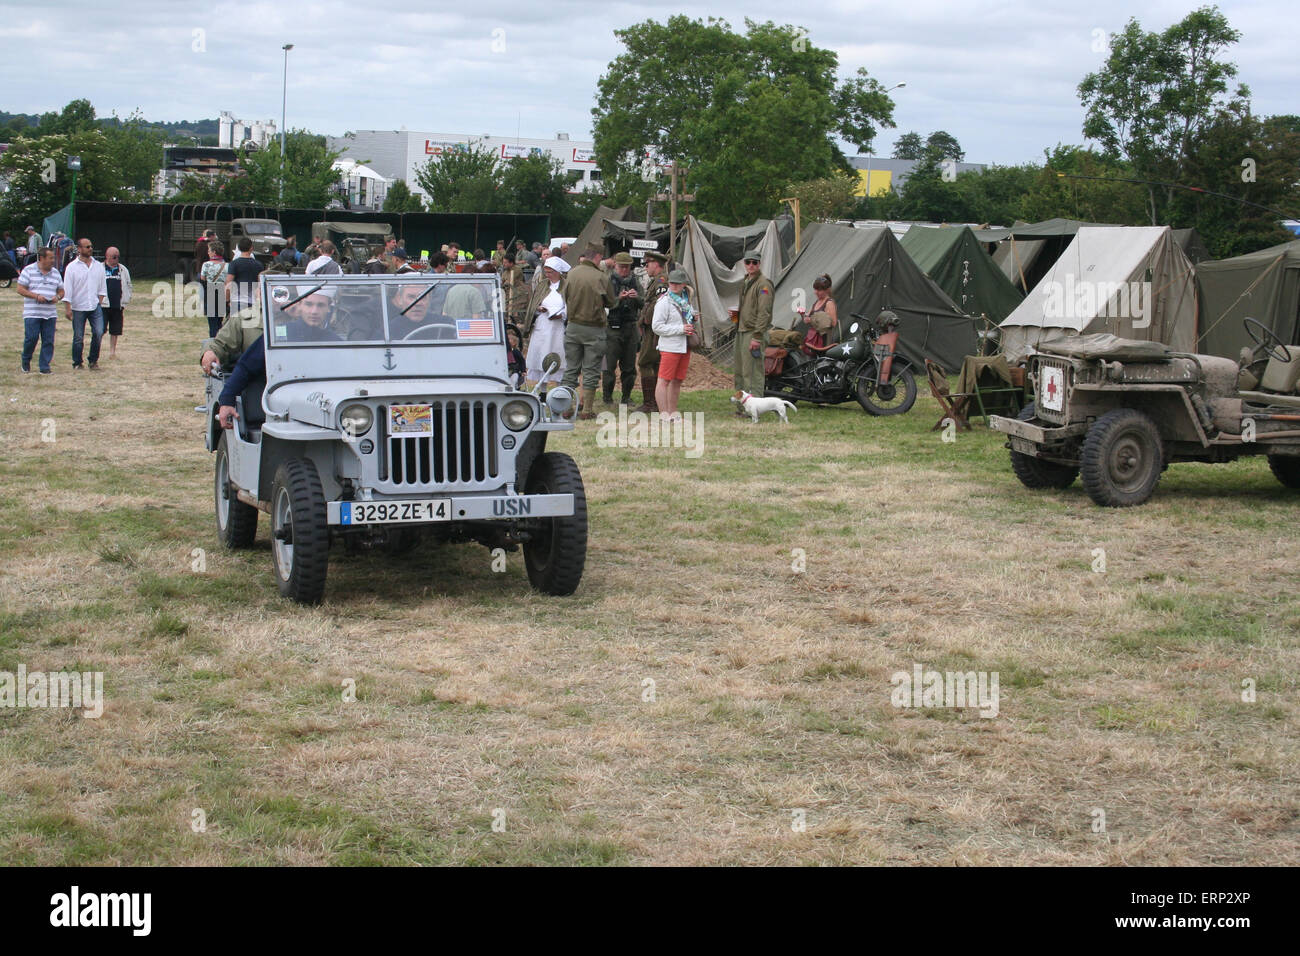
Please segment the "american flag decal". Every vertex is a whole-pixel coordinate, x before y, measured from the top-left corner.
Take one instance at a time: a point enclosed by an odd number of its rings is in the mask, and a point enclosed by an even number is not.
[[[493,319],[456,319],[458,339],[493,339],[495,335]]]

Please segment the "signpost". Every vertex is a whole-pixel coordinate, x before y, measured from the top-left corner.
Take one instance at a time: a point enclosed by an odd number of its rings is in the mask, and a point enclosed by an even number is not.
[[[669,166],[670,180],[670,191],[666,194],[660,193],[653,197],[655,201],[668,201],[670,205],[670,259],[675,262],[676,258],[675,252],[677,212],[677,201],[690,202],[695,200],[695,194],[678,193],[678,186],[679,176],[684,178],[688,172],[687,167],[682,167],[674,160]]]

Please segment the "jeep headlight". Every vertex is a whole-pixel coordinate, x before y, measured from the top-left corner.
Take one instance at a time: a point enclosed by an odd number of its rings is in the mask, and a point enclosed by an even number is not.
[[[534,415],[533,410],[530,404],[521,400],[515,400],[507,403],[502,407],[500,415],[503,423],[512,431],[520,431],[526,428],[532,423]]]
[[[353,437],[359,437],[369,431],[373,424],[373,412],[368,406],[360,403],[354,403],[343,407],[340,412],[339,421],[341,429]]]
[[[566,386],[553,386],[546,394],[546,404],[553,416],[561,417],[575,405],[575,396],[573,390]]]

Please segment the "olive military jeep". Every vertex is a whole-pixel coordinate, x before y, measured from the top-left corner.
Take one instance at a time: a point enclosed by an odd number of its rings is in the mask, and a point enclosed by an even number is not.
[[[1176,461],[1223,463],[1248,455],[1267,455],[1272,472],[1284,486],[1300,489],[1300,347],[1286,344],[1257,320],[1245,319],[1245,326],[1256,348],[1243,348],[1240,360],[1176,352],[1160,343],[1127,340],[1108,335],[1083,335],[1040,344],[1028,359],[1035,399],[1014,419],[993,415],[989,426],[1008,435],[1012,470],[1027,488],[1066,488],[1082,473],[1083,486],[1096,505],[1115,507],[1138,505],[1149,499],[1165,466]]]
[[[229,549],[252,546],[260,510],[270,515],[273,562],[282,595],[311,604],[323,598],[330,545],[341,542],[350,553],[373,549],[404,552],[424,536],[443,541],[471,540],[512,551],[522,545],[528,578],[536,589],[555,596],[573,593],[584,571],[587,537],[586,499],[579,470],[569,455],[544,451],[548,433],[574,427],[560,417],[573,406],[573,391],[555,386],[543,397],[512,387],[496,276],[312,276],[262,274],[258,316],[247,318],[264,328],[265,380],[253,380],[237,399],[235,428],[221,429],[216,406],[227,373],[219,370],[208,381],[207,449],[215,453],[215,504],[218,534]]]

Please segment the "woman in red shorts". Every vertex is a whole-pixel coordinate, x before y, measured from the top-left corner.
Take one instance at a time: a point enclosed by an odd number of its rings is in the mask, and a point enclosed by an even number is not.
[[[689,278],[685,270],[678,268],[671,271],[667,277],[668,291],[658,299],[653,314],[652,329],[659,337],[658,349],[661,356],[655,397],[662,417],[677,421],[681,417],[677,410],[680,391],[688,369],[690,355],[686,336],[694,330],[695,314],[684,291]]]

